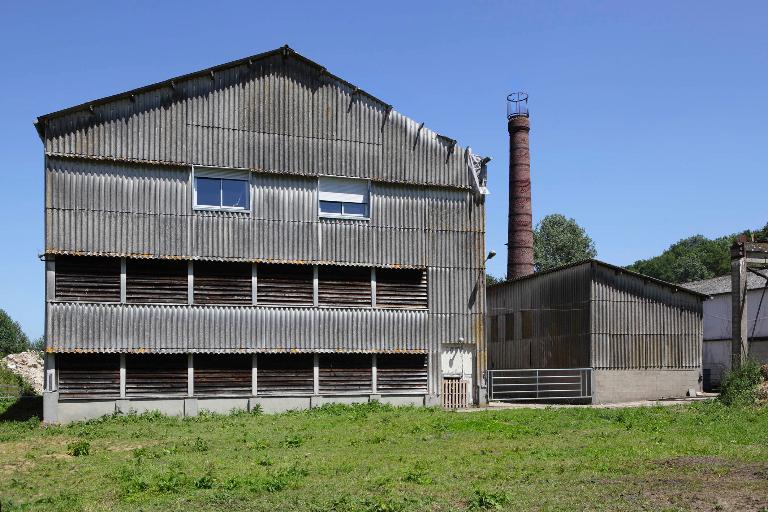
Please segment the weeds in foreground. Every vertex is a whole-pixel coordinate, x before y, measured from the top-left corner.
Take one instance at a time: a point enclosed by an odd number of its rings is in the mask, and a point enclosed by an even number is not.
[[[67,445],[67,453],[74,457],[88,456],[90,453],[91,446],[89,442],[83,439],[81,439],[76,441],[72,442]]]
[[[727,372],[721,383],[721,389],[720,400],[725,404],[729,406],[751,406],[757,403],[759,396],[759,386],[763,381],[763,377],[760,365],[756,360],[750,358],[745,361],[737,368]]]
[[[524,409],[463,414],[430,409],[396,408],[374,404],[326,407],[312,411],[260,416],[251,414],[213,415],[182,419],[150,414],[108,418],[55,427],[19,422],[0,423],[0,452],[5,456],[0,472],[0,510],[106,510],[130,512],[138,510],[308,510],[316,512],[413,512],[425,510],[478,511],[542,509],[639,510],[698,508],[693,500],[680,507],[679,496],[696,497],[705,489],[711,496],[723,494],[735,509],[749,507],[766,486],[768,409],[757,407],[729,407],[717,399],[683,406],[624,409]],[[708,466],[732,468],[712,481],[712,473],[691,469],[705,460]],[[670,483],[645,494],[650,480]],[[75,457],[73,441],[89,448]]]

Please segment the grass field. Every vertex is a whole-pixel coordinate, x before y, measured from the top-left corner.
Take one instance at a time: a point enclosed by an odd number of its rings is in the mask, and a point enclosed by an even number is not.
[[[36,420],[0,423],[0,510],[265,510],[353,511],[466,510],[768,510],[768,410],[729,408],[714,401],[684,406],[625,409],[523,409],[458,413],[434,409],[392,408],[374,404],[355,406],[327,406],[316,410],[276,415],[240,414],[177,419],[153,415],[117,417],[66,426],[41,428]]]

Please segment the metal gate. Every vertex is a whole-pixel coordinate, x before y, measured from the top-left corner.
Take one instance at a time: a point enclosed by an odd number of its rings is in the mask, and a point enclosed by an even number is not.
[[[489,400],[506,402],[521,401],[567,401],[592,399],[592,368],[567,368],[565,369],[528,369],[506,370],[488,370]]]

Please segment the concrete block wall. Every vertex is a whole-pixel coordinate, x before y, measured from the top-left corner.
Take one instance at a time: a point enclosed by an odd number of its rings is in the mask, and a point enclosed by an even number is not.
[[[663,398],[684,397],[690,388],[701,392],[701,369],[689,369],[687,370],[593,370],[593,403],[616,403],[646,400],[658,400]]]
[[[355,404],[375,401],[396,406],[430,406],[438,404],[437,397],[426,395],[382,395],[378,394],[362,395],[264,397],[222,398],[180,398],[93,400],[58,400],[58,392],[44,392],[44,413],[47,423],[65,424],[70,422],[86,420],[114,414],[137,414],[156,411],[169,416],[194,416],[204,411],[222,414],[226,414],[239,410],[252,410],[258,406],[266,414],[285,412],[291,410],[302,410],[317,407],[331,403]]]

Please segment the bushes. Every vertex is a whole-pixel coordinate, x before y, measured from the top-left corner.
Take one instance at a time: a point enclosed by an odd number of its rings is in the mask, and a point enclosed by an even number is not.
[[[758,362],[753,359],[746,359],[738,369],[727,372],[721,383],[721,391],[720,400],[725,404],[731,406],[747,406],[756,404],[759,397],[759,387],[763,380],[761,368]]]
[[[18,322],[15,322],[4,310],[0,309],[0,357],[10,354],[25,351],[29,346],[29,340],[22,330]]]

